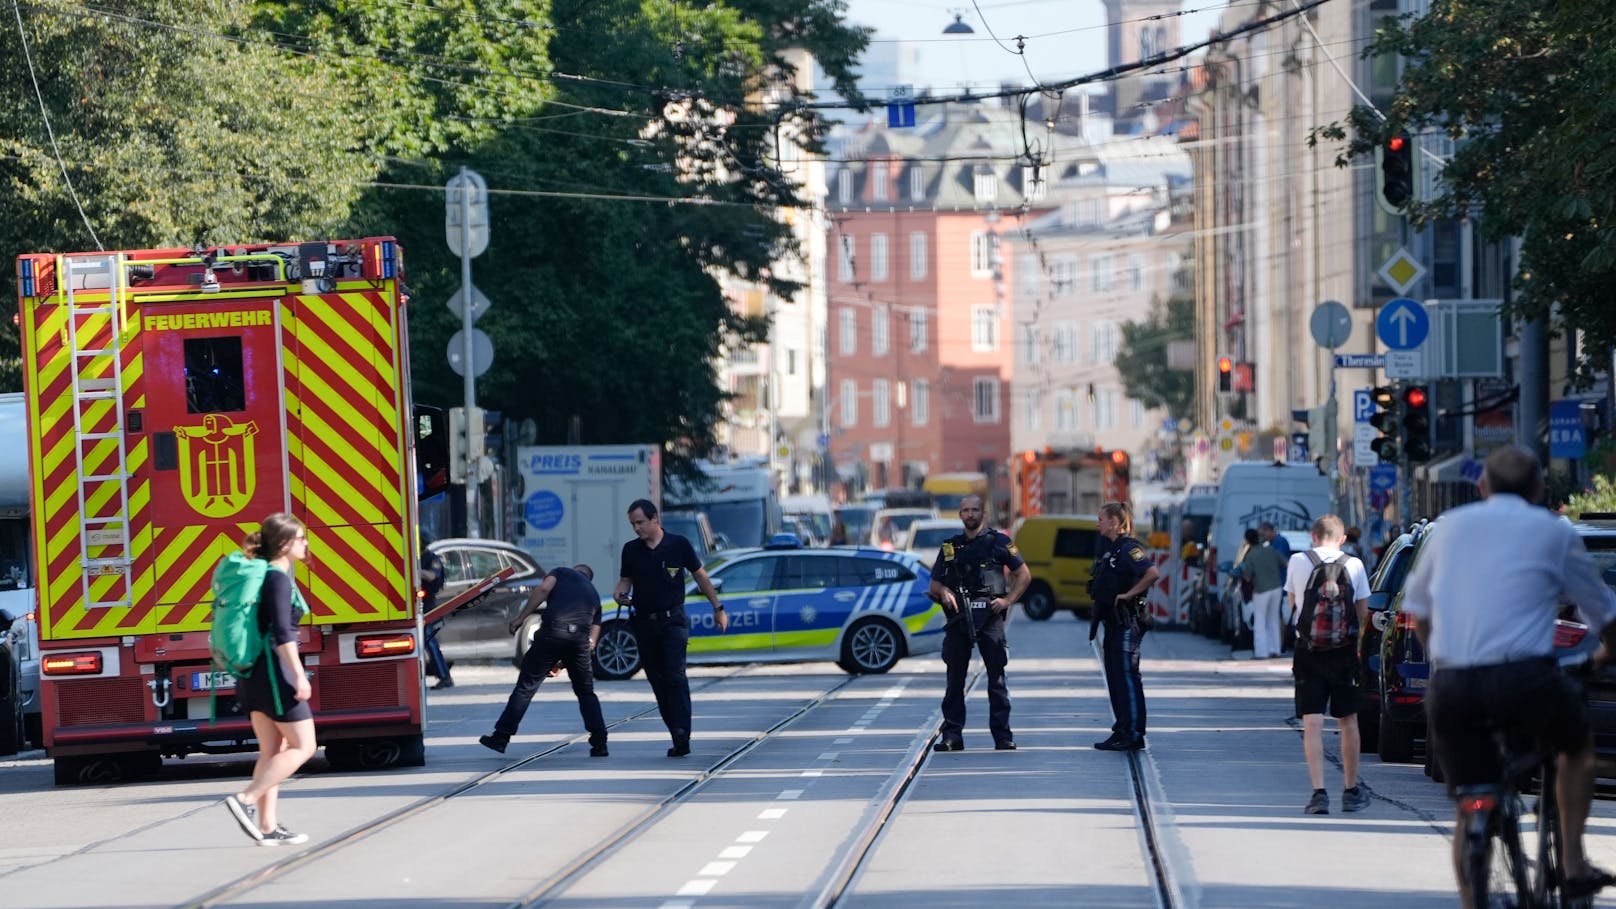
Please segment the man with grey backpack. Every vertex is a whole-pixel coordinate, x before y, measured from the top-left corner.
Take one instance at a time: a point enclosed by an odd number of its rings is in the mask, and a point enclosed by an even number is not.
[[[1289,605],[1288,615],[1296,630],[1296,644],[1293,656],[1296,713],[1302,718],[1304,751],[1313,794],[1304,809],[1307,814],[1329,814],[1329,797],[1324,785],[1323,724],[1326,709],[1336,718],[1340,734],[1340,746],[1344,783],[1340,806],[1346,813],[1366,808],[1370,800],[1357,781],[1360,737],[1357,719],[1358,681],[1356,647],[1359,630],[1368,617],[1369,582],[1362,561],[1341,551],[1347,535],[1341,518],[1328,513],[1316,519],[1311,528],[1312,549],[1291,555],[1284,587]]]

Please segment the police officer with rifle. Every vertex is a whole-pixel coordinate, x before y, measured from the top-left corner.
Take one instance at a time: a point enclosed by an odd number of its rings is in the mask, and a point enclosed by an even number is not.
[[[1014,750],[1016,746],[1008,721],[1012,707],[1004,672],[1009,658],[1004,628],[1009,609],[1030,584],[1030,572],[1008,536],[984,525],[983,498],[974,495],[963,498],[959,511],[965,532],[946,540],[933,567],[929,591],[931,599],[942,604],[950,617],[942,647],[947,676],[939,739],[934,748],[938,751],[963,751],[962,731],[966,717],[964,689],[965,677],[973,648],[981,653],[988,678],[989,725],[997,750]]]
[[[1093,641],[1102,622],[1105,629],[1103,651],[1105,675],[1115,720],[1110,737],[1094,745],[1097,750],[1134,751],[1144,748],[1146,712],[1140,669],[1140,642],[1151,623],[1144,596],[1160,575],[1139,541],[1132,536],[1132,510],[1126,502],[1108,502],[1101,506],[1097,525],[1104,541],[1096,558],[1090,592],[1094,602],[1089,640]]]

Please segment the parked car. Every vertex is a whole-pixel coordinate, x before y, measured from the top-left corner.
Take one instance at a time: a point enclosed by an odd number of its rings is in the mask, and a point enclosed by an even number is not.
[[[1423,700],[1430,678],[1430,663],[1415,633],[1415,619],[1401,610],[1404,591],[1401,579],[1395,591],[1389,593],[1384,608],[1377,608],[1376,597],[1371,597],[1372,618],[1376,613],[1384,617],[1377,622],[1381,634],[1378,671],[1375,676],[1380,708],[1376,736],[1378,754],[1383,762],[1407,763],[1413,760],[1417,741],[1426,739],[1427,729]],[[1414,526],[1403,579],[1416,565],[1434,522]]]
[[[508,628],[509,622],[520,613],[532,589],[542,583],[546,572],[529,554],[515,545],[495,540],[452,538],[433,541],[427,547],[444,561],[445,583],[438,595],[439,602],[452,598],[478,582],[508,567],[514,569],[512,576],[501,586],[451,614],[446,620],[437,638],[447,659],[513,659],[519,662],[537,629],[542,606],[513,637]],[[592,566],[598,577],[609,576],[614,580],[619,566]]]
[[[861,545],[869,541],[878,505],[861,503],[857,504],[836,506],[834,510],[834,520],[831,538],[832,545]],[[844,539],[837,539],[835,531],[838,522],[844,534]]]
[[[718,554],[705,567],[729,618],[728,632],[719,633],[711,606],[693,583],[688,586],[685,608],[690,625],[688,661],[693,664],[833,660],[848,673],[886,673],[901,657],[940,651],[945,615],[928,597],[929,569],[911,554],[870,548],[806,548],[789,535],[767,547],[730,550]],[[595,674],[602,680],[625,680],[641,669],[641,655],[629,624],[630,611],[609,599],[603,600],[603,629],[595,651]]]
[[[942,545],[947,540],[963,532],[962,522],[955,518],[925,518],[916,521],[910,525],[905,540],[904,550],[913,553],[928,569],[935,564]]]
[[[1591,672],[1585,680],[1584,689],[1594,735],[1598,777],[1608,780],[1616,779],[1616,668],[1608,667]],[[1616,588],[1616,515],[1583,515],[1575,525],[1585,545],[1598,566],[1607,585]]]
[[[930,508],[916,507],[881,508],[875,513],[868,545],[887,550],[904,548],[907,531],[912,524],[918,520],[937,517],[936,512]]]
[[[1040,621],[1048,619],[1058,610],[1070,610],[1085,619],[1094,606],[1087,587],[1093,573],[1093,562],[1101,540],[1096,516],[1045,514],[1025,518],[1015,527],[1014,540],[1032,575],[1031,583],[1021,600],[1022,610],[1029,618]]]
[[[1388,543],[1380,561],[1370,578],[1370,619],[1361,630],[1358,648],[1359,666],[1359,723],[1362,753],[1378,752],[1381,708],[1380,677],[1384,629],[1391,616],[1388,607],[1393,597],[1400,591],[1412,564],[1416,542],[1429,526],[1422,522],[1409,532],[1401,534]]]

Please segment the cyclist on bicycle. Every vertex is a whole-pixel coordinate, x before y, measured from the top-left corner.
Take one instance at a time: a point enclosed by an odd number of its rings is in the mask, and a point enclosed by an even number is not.
[[[1448,511],[1434,525],[1406,585],[1402,609],[1415,617],[1418,637],[1427,650],[1434,671],[1426,700],[1435,753],[1452,794],[1461,787],[1502,782],[1495,731],[1530,735],[1558,754],[1558,797],[1566,896],[1579,899],[1615,882],[1616,877],[1588,863],[1582,843],[1595,781],[1595,754],[1586,708],[1579,688],[1558,669],[1553,656],[1555,622],[1562,603],[1574,604],[1604,643],[1597,660],[1616,650],[1616,595],[1605,584],[1579,536],[1568,522],[1536,504],[1544,493],[1543,471],[1536,455],[1523,448],[1508,445],[1487,458],[1481,483],[1484,500]],[[1469,904],[1463,836],[1454,836],[1454,861],[1464,906]]]

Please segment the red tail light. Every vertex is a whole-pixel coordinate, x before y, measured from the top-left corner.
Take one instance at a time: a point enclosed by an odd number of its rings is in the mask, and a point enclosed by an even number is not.
[[[1559,649],[1568,649],[1576,647],[1584,640],[1588,632],[1588,626],[1579,623],[1562,620],[1556,620],[1554,639],[1554,648]]]
[[[416,640],[412,632],[357,637],[354,642],[356,656],[362,659],[407,655],[415,652]]]
[[[1497,797],[1491,794],[1464,796],[1460,801],[1460,810],[1467,814],[1485,812],[1490,812],[1497,806]]]
[[[102,670],[102,655],[98,652],[75,653],[59,654],[43,657],[40,664],[41,674],[49,676],[88,675],[99,674]]]

